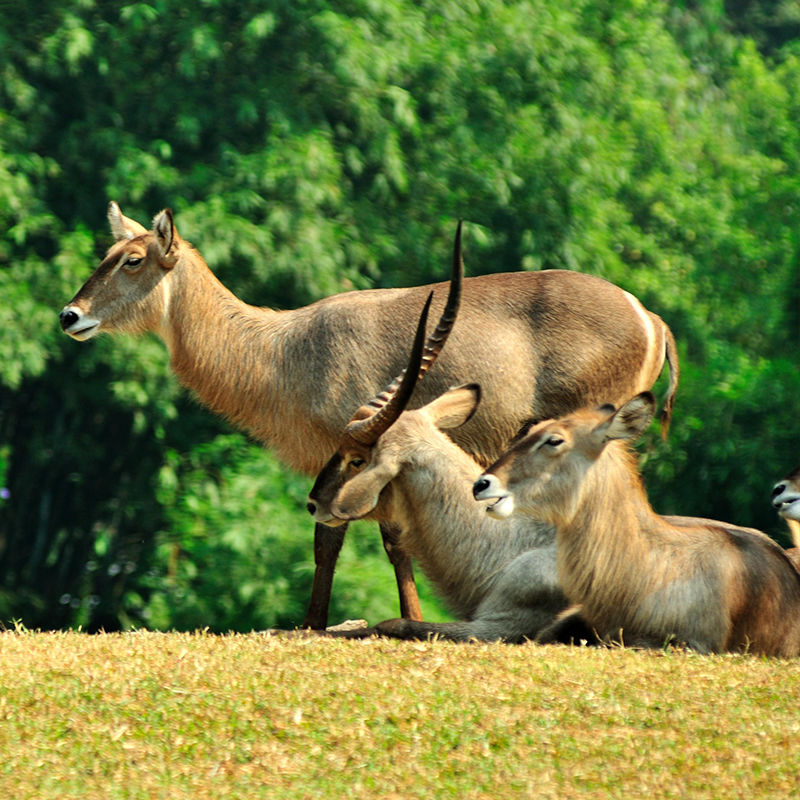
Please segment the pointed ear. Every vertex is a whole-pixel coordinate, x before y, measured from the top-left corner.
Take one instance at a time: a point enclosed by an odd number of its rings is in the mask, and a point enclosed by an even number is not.
[[[157,245],[160,251],[162,256],[168,256],[175,243],[176,232],[172,213],[170,209],[164,209],[154,218],[152,231]]]
[[[132,239],[147,232],[146,228],[137,222],[123,215],[119,206],[116,202],[111,201],[108,207],[107,216],[112,234],[117,242],[127,239]]]
[[[649,392],[643,392],[630,400],[599,426],[597,430],[603,432],[604,441],[615,439],[636,439],[646,430],[653,418],[655,411],[656,403],[654,395]]]
[[[432,418],[435,425],[441,430],[447,430],[459,427],[467,422],[476,411],[481,399],[481,390],[479,384],[471,383],[452,388],[425,406],[426,411]]]

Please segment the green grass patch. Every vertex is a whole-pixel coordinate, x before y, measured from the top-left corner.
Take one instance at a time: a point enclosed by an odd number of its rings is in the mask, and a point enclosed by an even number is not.
[[[343,798],[674,797],[678,798],[789,797],[800,785],[800,663],[743,656],[699,656],[691,653],[549,647],[275,637],[266,634],[230,635],[135,633],[90,636],[77,633],[3,632],[0,645],[0,796],[17,798],[103,798]]]

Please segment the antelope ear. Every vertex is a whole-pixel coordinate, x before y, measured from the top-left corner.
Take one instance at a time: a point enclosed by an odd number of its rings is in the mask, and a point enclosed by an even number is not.
[[[479,384],[471,383],[452,388],[425,406],[425,410],[432,416],[435,425],[441,430],[447,430],[459,427],[467,422],[476,411],[481,399],[481,390]]]
[[[630,400],[622,406],[607,420],[599,425],[597,430],[604,429],[604,440],[619,439],[637,439],[646,429],[654,417],[656,403],[654,395],[649,392],[643,392]]]
[[[116,202],[112,201],[108,205],[107,216],[112,234],[117,242],[119,241],[132,239],[147,232],[146,228],[137,222],[123,215],[119,206]]]
[[[162,257],[168,256],[175,243],[176,233],[172,213],[170,209],[164,209],[154,218],[152,231],[154,236],[155,241],[161,253]]]
[[[400,467],[398,463],[379,463],[367,468],[345,483],[339,490],[331,503],[331,510],[334,516],[342,520],[353,520],[361,518],[372,512],[379,500],[383,490],[399,473]]]

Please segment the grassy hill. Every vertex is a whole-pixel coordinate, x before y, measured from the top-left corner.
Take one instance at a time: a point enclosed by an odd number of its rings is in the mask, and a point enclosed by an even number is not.
[[[0,796],[18,798],[103,798],[327,798],[688,797],[695,798],[787,797],[800,789],[800,663],[743,656],[699,656],[691,653],[525,646],[288,638],[262,634],[234,635],[134,633],[106,635],[9,631],[0,635]]]

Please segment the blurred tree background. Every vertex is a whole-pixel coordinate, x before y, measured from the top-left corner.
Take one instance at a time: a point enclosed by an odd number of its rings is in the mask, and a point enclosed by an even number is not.
[[[172,207],[181,234],[196,246],[222,281],[247,302],[286,309],[351,288],[413,285],[445,276],[456,218],[464,217],[467,274],[560,267],[602,275],[636,294],[670,324],[679,342],[683,373],[670,440],[645,442],[641,457],[651,499],[658,511],[713,516],[763,528],[785,543],[783,528],[768,505],[770,486],[798,460],[800,393],[800,3],[787,2],[653,2],[649,0],[521,0],[349,0],[100,3],[95,0],[0,0],[0,620],[44,628],[116,629],[133,626],[226,631],[300,624],[313,574],[312,525],[303,507],[311,479],[290,473],[270,455],[200,407],[172,378],[164,346],[154,338],[101,337],[83,346],[59,333],[57,314],[91,272],[111,241],[104,214],[110,198],[144,224],[162,207]],[[331,618],[396,616],[396,589],[374,525],[354,526],[348,535],[334,590]],[[423,586],[425,615],[435,620],[445,613]]]

